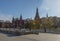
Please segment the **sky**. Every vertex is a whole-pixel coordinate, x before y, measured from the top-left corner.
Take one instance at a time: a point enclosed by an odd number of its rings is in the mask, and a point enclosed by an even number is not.
[[[0,0],[0,20],[6,20],[4,21],[8,20],[11,21],[13,16],[16,18],[18,18],[16,17],[20,18],[21,13],[23,17],[23,19],[30,18],[34,19],[36,12],[36,10],[37,6],[39,11],[39,16],[42,17],[46,17],[47,12],[48,14],[48,16],[55,16],[60,17],[60,0]]]

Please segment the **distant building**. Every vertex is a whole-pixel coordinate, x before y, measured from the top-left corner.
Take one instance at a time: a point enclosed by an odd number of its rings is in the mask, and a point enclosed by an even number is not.
[[[0,21],[0,29],[2,27],[2,23],[5,21],[1,20]]]
[[[22,19],[22,15],[20,15],[20,19],[16,18],[13,17],[12,20],[12,27],[15,28],[21,28],[19,29],[24,28],[24,20]]]
[[[11,25],[10,21],[4,21],[6,22],[2,22],[2,28],[10,28],[11,26]]]
[[[36,8],[36,12],[35,19],[34,17],[33,23],[35,26],[34,30],[35,29],[40,29],[40,24],[41,22],[38,10],[38,8]]]
[[[40,20],[39,11],[38,13],[38,8],[36,8],[36,14],[34,20]]]
[[[40,23],[41,22],[38,10],[38,8],[36,8],[36,14],[34,20],[35,23]]]
[[[12,20],[12,24],[10,21],[6,21],[0,20],[0,27],[4,27],[2,28],[6,27],[19,28],[20,29],[25,28],[25,26],[24,28],[25,24],[30,23],[34,24],[36,28],[40,28],[40,25],[44,26],[42,25],[47,24],[49,24],[50,26],[50,24],[55,27],[60,27],[60,17],[55,17],[57,16],[51,17],[53,16],[48,17],[48,12],[46,16],[47,17],[44,17],[40,18],[38,8],[36,8],[36,14],[34,20],[32,20],[32,18],[23,19],[21,14],[20,17],[21,18],[14,18],[13,16]],[[27,28],[28,28],[28,27],[27,26]]]

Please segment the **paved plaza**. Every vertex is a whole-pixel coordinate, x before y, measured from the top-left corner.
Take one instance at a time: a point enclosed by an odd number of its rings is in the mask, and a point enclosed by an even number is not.
[[[39,35],[31,34],[27,35],[15,36],[8,36],[5,34],[0,33],[0,41],[60,41],[60,34],[56,34],[44,33],[39,33]]]

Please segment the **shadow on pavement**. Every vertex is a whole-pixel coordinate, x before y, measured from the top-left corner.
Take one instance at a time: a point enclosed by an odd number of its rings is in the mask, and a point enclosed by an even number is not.
[[[9,37],[19,36],[31,34],[35,34],[38,35],[38,33],[24,33],[14,32],[10,31],[0,30],[0,34],[1,33],[5,34]]]
[[[41,31],[40,33],[44,33],[55,34],[60,34],[60,31],[47,31],[49,32],[45,31],[47,32],[42,31],[44,32]]]
[[[0,30],[0,33],[2,33],[8,36],[9,37],[17,36],[21,36],[21,34],[16,34],[10,31],[6,31],[2,30],[4,31]]]

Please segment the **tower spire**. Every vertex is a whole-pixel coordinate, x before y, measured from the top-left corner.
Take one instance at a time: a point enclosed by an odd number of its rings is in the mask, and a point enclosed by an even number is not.
[[[47,19],[48,17],[48,12],[46,15]]]
[[[20,14],[20,20],[22,20],[22,14]]]
[[[12,18],[12,22],[14,22],[14,15]]]
[[[35,20],[39,20],[40,19],[38,9],[37,7],[36,10]]]

